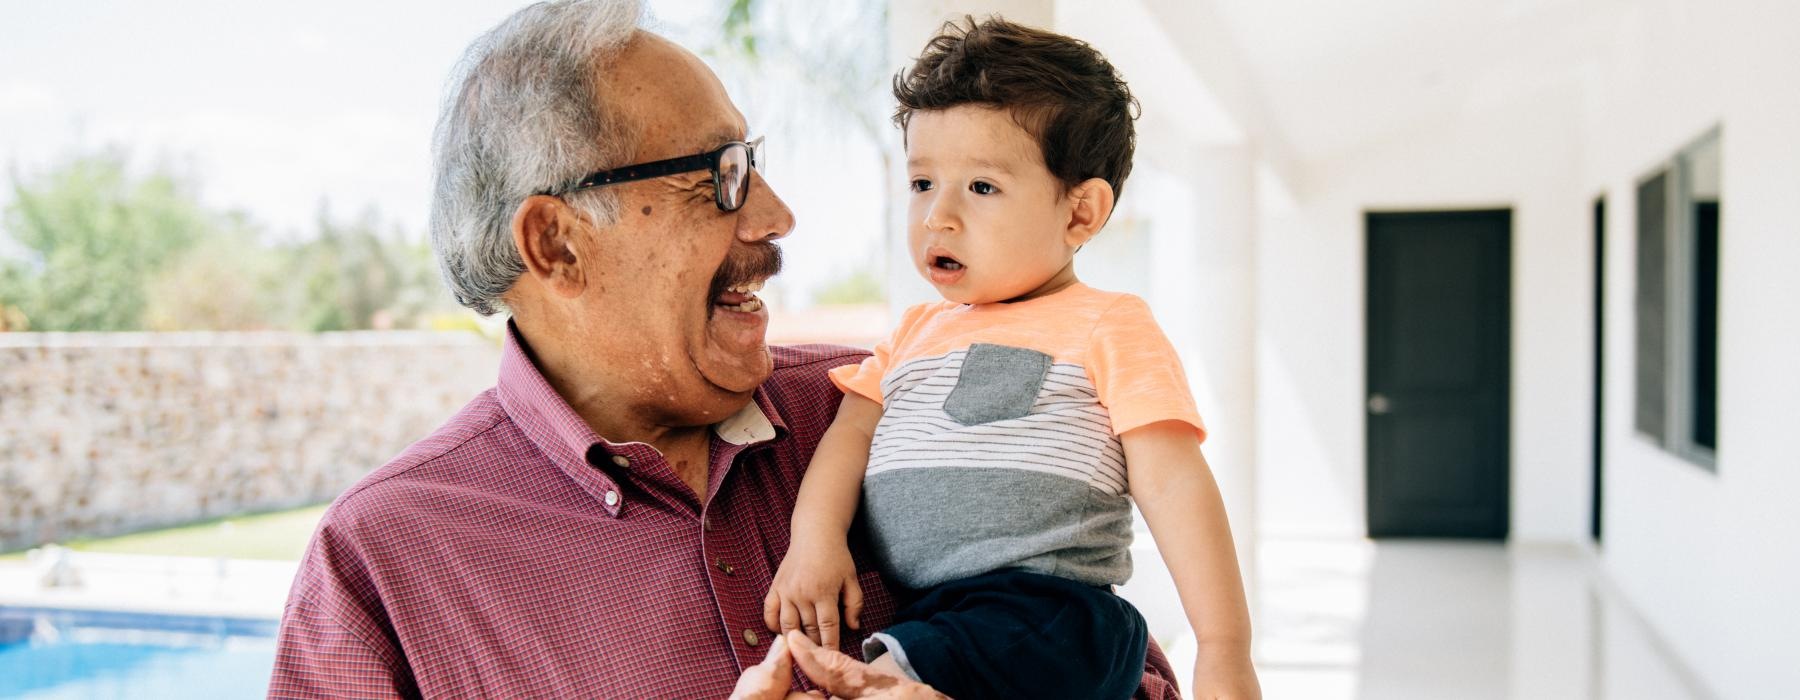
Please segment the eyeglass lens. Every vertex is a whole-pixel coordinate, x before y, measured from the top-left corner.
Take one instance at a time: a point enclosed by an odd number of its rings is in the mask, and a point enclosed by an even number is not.
[[[719,197],[725,211],[735,211],[743,205],[748,193],[749,173],[750,168],[748,149],[742,145],[734,145],[725,150],[721,156],[718,168],[719,176]]]

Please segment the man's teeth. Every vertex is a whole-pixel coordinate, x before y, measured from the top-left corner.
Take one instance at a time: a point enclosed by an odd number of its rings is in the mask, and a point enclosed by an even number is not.
[[[764,285],[764,281],[755,281],[727,288],[727,291],[743,294],[753,294],[762,289]]]
[[[763,306],[763,301],[757,298],[753,298],[748,301],[737,305],[720,305],[720,307],[729,310],[747,313],[752,313],[760,310]]]

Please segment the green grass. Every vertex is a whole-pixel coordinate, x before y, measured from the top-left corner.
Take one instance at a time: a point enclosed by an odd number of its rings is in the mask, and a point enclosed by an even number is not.
[[[107,538],[75,540],[62,544],[72,550],[105,553],[298,561],[326,506],[318,505],[293,510],[230,517],[164,529],[154,530]],[[0,560],[22,558],[23,551],[0,556]]]

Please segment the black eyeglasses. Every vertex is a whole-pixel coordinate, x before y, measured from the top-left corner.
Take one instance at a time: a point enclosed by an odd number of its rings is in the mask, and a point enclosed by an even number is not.
[[[760,137],[749,142],[732,141],[710,152],[627,166],[589,174],[568,189],[543,192],[557,197],[580,190],[701,170],[709,170],[713,178],[716,205],[722,212],[733,212],[742,207],[748,195],[751,170],[762,168],[758,153],[764,139]]]

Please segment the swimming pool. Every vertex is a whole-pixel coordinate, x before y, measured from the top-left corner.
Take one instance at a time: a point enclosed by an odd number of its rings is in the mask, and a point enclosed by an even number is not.
[[[274,656],[276,621],[266,620],[0,607],[0,698],[256,698],[265,696]]]

